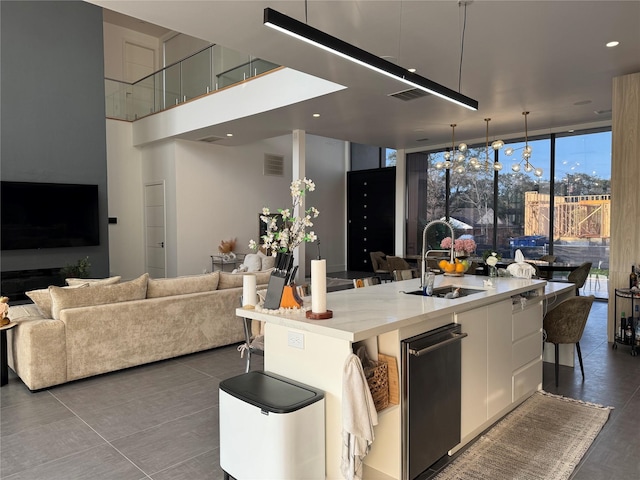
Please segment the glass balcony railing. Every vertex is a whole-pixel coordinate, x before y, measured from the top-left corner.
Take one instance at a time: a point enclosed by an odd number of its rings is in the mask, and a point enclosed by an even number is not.
[[[212,45],[206,48],[133,83],[105,78],[105,95],[106,117],[133,121],[154,113],[159,112],[217,90],[230,86],[279,67],[275,64],[261,59],[239,53],[230,49],[216,45]]]

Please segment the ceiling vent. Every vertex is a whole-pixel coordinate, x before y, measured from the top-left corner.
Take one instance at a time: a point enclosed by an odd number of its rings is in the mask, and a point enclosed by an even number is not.
[[[204,137],[197,140],[200,141],[208,143],[213,143],[223,139],[223,137],[211,136],[207,136],[209,137]]]
[[[282,177],[284,173],[284,157],[282,156],[270,154],[264,154],[263,175],[268,176],[278,176]]]
[[[404,101],[409,101],[424,97],[431,95],[430,94],[422,90],[416,88],[405,90],[391,94],[387,95],[391,97],[397,98]]]
[[[611,109],[607,109],[605,110],[597,110],[593,112],[597,115],[610,115],[612,114],[612,110]]]

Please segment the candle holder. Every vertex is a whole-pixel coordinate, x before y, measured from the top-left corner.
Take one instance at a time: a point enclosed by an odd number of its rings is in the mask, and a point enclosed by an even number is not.
[[[330,309],[325,312],[319,313],[315,313],[311,310],[307,310],[305,314],[306,318],[316,320],[328,319],[333,317],[333,313]]]

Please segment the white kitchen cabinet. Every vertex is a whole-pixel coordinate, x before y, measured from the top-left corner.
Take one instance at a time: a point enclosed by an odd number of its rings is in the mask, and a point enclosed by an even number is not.
[[[484,427],[486,421],[502,411],[510,405],[512,400],[512,376],[511,359],[512,351],[511,300],[507,300],[456,315],[456,323],[461,324],[468,337],[462,341],[462,388],[461,437],[463,441],[478,434]]]
[[[512,382],[513,402],[518,402],[542,387],[542,328],[543,308],[542,301],[534,298],[528,300],[524,308],[518,304],[514,305],[513,315],[512,344]]]
[[[469,435],[473,436],[477,428],[487,420],[487,371],[488,367],[487,338],[487,307],[482,307],[473,310],[456,314],[456,323],[462,324],[462,330],[469,335],[462,340],[461,363],[461,438],[463,442]]]
[[[487,349],[488,355],[487,387],[488,392],[487,407],[487,418],[490,419],[501,412],[512,403],[512,371],[511,364],[512,352],[510,348],[512,330],[511,301],[504,301],[489,306],[487,310],[488,318],[487,335],[488,345]]]

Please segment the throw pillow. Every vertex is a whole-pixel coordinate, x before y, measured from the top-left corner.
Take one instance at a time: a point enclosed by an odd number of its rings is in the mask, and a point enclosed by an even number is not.
[[[28,317],[43,317],[42,313],[38,307],[34,304],[24,304],[22,305],[9,306],[9,310],[8,317],[13,321],[19,318]]]
[[[148,277],[147,272],[136,279],[129,281],[111,285],[99,285],[89,288],[69,289],[53,286],[48,287],[51,295],[52,307],[51,305],[52,318],[56,319],[60,319],[60,311],[69,308],[98,305],[123,302],[144,299],[146,296]]]
[[[251,254],[246,254],[242,263],[246,267],[248,272],[256,272],[261,270],[262,266],[262,262],[260,256],[257,254],[253,254],[249,253]]]
[[[271,269],[275,267],[275,257],[271,255],[265,255],[263,252],[259,251],[258,254],[260,256],[261,262],[261,270],[265,271]]]
[[[208,273],[208,274],[188,276],[184,276],[173,278],[167,278],[155,279],[149,278],[147,290],[147,298],[155,298],[168,296],[203,292],[216,290],[218,286],[220,276],[219,272]]]
[[[50,292],[48,288],[44,289],[39,289],[26,292],[25,293],[34,303],[41,313],[43,317],[48,318],[52,318],[52,301]],[[60,287],[57,288],[72,289],[85,287],[89,287],[87,283],[72,286]]]
[[[77,278],[68,278],[64,281],[66,281],[67,285],[72,286],[84,284],[88,283],[90,286],[101,285],[107,285],[119,283],[121,279],[121,276],[114,276],[107,278],[99,279]]]

